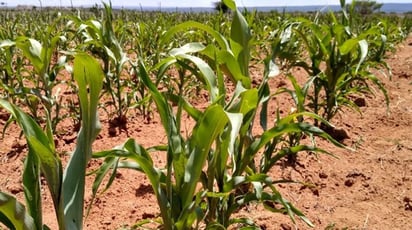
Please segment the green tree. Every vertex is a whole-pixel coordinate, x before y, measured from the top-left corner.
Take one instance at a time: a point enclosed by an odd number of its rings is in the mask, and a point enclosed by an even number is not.
[[[355,0],[353,2],[354,11],[360,14],[361,15],[366,15],[371,14],[375,12],[380,10],[383,5],[382,3],[377,3],[376,1],[364,0],[355,1]]]
[[[216,2],[214,3],[215,7],[214,6],[215,10],[216,10],[220,12],[220,11],[224,13],[227,13],[229,11],[229,7],[222,1],[218,1],[220,2]]]

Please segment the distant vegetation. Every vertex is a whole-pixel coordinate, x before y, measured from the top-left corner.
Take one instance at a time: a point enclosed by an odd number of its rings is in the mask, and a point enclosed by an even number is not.
[[[354,3],[352,5],[354,8],[355,12],[359,13],[361,15],[366,15],[371,14],[378,11],[382,8],[383,4],[384,3],[377,3],[376,1],[366,0],[357,0],[359,1],[354,1]],[[351,7],[351,5],[347,5],[349,6],[347,7]]]

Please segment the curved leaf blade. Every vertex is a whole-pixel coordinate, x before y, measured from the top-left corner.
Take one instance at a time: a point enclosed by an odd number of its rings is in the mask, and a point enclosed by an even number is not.
[[[16,199],[16,198],[0,191],[0,222],[4,224],[11,229],[26,230],[31,230],[36,229],[34,222],[32,217],[26,213],[25,207],[19,202]]]

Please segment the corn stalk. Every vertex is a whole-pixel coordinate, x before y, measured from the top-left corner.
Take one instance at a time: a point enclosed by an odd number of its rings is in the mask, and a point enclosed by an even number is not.
[[[47,185],[52,197],[54,208],[60,229],[82,229],[83,221],[85,174],[86,167],[92,152],[92,144],[100,130],[100,125],[97,110],[99,95],[102,88],[103,73],[98,62],[87,54],[77,53],[74,60],[74,76],[79,88],[79,97],[82,114],[81,113],[82,122],[80,131],[78,135],[76,148],[64,172],[60,158],[55,148],[50,119],[47,123],[46,130],[44,132],[38,123],[16,106],[5,100],[0,99],[0,106],[9,111],[22,129],[28,145],[29,151],[24,164],[23,183],[26,202],[28,213],[21,211],[22,205],[15,202],[14,198],[0,191],[0,221],[10,228],[22,229],[18,226],[29,226],[28,229],[48,229],[43,225],[42,214],[42,205],[40,176],[44,175]],[[21,213],[19,218],[11,216],[12,212]]]

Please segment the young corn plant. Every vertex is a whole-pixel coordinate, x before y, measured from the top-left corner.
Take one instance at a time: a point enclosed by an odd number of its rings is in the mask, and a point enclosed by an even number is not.
[[[102,60],[103,64],[103,69],[105,74],[104,89],[103,93],[108,93],[111,99],[110,105],[114,106],[115,114],[113,121],[118,124],[119,128],[126,129],[127,118],[126,115],[129,109],[131,102],[126,92],[125,81],[127,80],[122,79],[122,73],[124,66],[128,61],[128,58],[125,52],[123,52],[121,41],[116,37],[116,33],[113,28],[113,18],[111,4],[104,3],[104,19],[100,20],[90,19],[84,22],[80,17],[73,18],[73,22],[78,26],[78,34],[80,34],[82,38],[82,44],[78,47],[91,52]],[[109,116],[114,115],[109,112]]]
[[[380,30],[374,27],[357,34],[351,31],[351,21],[344,9],[342,9],[343,12],[341,22],[335,17],[334,13],[330,12],[330,19],[329,23],[323,24],[317,20],[313,21],[301,18],[294,29],[295,36],[298,36],[304,46],[304,50],[308,55],[308,59],[302,59],[292,62],[294,66],[299,66],[304,68],[310,77],[306,84],[313,84],[313,93],[308,95],[309,102],[308,106],[314,113],[319,115],[329,121],[344,107],[352,108],[359,111],[358,107],[352,99],[352,96],[372,93],[369,83],[372,83],[377,86],[384,95],[388,105],[389,99],[386,90],[380,80],[371,72],[371,68],[376,66],[375,60],[384,61],[380,58],[385,50],[385,37],[380,35]],[[372,36],[375,40],[368,41]]]
[[[0,222],[4,224],[11,229],[50,229],[43,224],[42,211],[42,192],[41,175],[45,178],[51,195],[58,224],[60,229],[82,229],[83,217],[85,174],[87,163],[90,159],[92,154],[92,144],[100,130],[100,125],[97,110],[98,102],[104,76],[99,63],[93,58],[86,54],[79,53],[75,55],[73,70],[74,78],[78,85],[82,121],[76,147],[65,169],[63,170],[61,159],[56,151],[51,126],[51,120],[46,120],[46,131],[42,130],[41,126],[31,117],[15,105],[4,99],[0,99],[0,106],[9,111],[22,129],[28,145],[28,153],[25,159],[23,175],[23,185],[25,197],[26,207],[10,195],[0,190]]]
[[[293,219],[297,216],[308,224],[313,225],[304,215],[280,194],[276,187],[277,182],[267,174],[274,165],[285,156],[303,151],[322,151],[315,146],[298,143],[290,146],[284,141],[289,134],[300,134],[310,136],[319,136],[341,146],[322,130],[304,121],[298,117],[310,117],[328,123],[314,113],[300,112],[277,120],[273,127],[268,127],[267,108],[271,93],[268,83],[269,78],[274,76],[279,72],[269,56],[265,61],[265,68],[263,82],[256,87],[252,86],[249,71],[251,35],[247,21],[237,9],[233,1],[224,1],[234,12],[229,39],[207,25],[191,21],[175,26],[165,33],[162,42],[168,42],[178,32],[196,29],[212,37],[216,44],[204,45],[195,41],[171,50],[168,57],[161,61],[154,69],[159,78],[167,69],[177,65],[203,81],[208,92],[209,100],[207,107],[201,110],[192,105],[179,91],[162,94],[150,77],[151,73],[140,60],[139,67],[139,74],[156,105],[167,137],[167,145],[145,148],[132,139],[111,150],[95,153],[93,157],[106,159],[97,174],[93,189],[95,195],[105,176],[110,174],[109,185],[115,178],[116,171],[120,168],[134,169],[144,173],[150,181],[159,206],[163,229],[226,229],[232,227],[244,229],[257,228],[253,220],[245,218],[234,218],[233,214],[251,203],[262,203],[269,211],[286,213]],[[180,130],[183,110],[197,123],[187,137],[182,136]],[[167,160],[164,166],[156,166],[153,162],[151,154],[153,150],[164,150]],[[224,76],[237,85],[234,94],[226,93],[226,83]],[[259,135],[253,132],[256,117],[260,115],[262,131]],[[177,109],[172,109],[171,103],[177,105]]]
[[[23,66],[24,64],[22,58],[16,55],[16,47],[13,46],[11,40],[3,40],[0,44],[1,55],[0,62],[0,67],[1,75],[0,79],[1,96],[11,98],[15,102],[17,101],[16,97],[18,90],[23,83],[23,79],[22,74]]]
[[[60,31],[56,32],[55,28],[59,21],[57,19],[54,23],[48,26],[44,36],[38,40],[24,36],[19,36],[14,40],[5,40],[0,43],[0,47],[4,50],[6,59],[4,80],[0,83],[2,88],[6,89],[7,96],[20,98],[26,105],[37,121],[46,120],[51,120],[51,127],[54,132],[58,123],[61,120],[60,113],[61,106],[59,102],[60,98],[58,91],[52,92],[58,82],[56,78],[58,74],[66,65],[66,56],[63,55],[59,57],[57,51],[59,44],[66,42],[66,37],[62,35]],[[28,60],[33,69],[32,71],[24,64],[24,60]],[[45,115],[40,115],[38,112],[42,106],[45,110]],[[16,50],[20,51],[24,59],[20,56],[16,57],[17,53]],[[18,64],[13,68],[11,65]],[[17,61],[13,61],[15,57]]]

